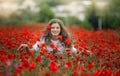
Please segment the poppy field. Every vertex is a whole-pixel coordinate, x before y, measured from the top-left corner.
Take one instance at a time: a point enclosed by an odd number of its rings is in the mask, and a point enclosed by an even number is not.
[[[45,49],[46,44],[38,45],[40,49],[40,51],[35,52],[33,51],[27,52],[23,50],[18,52],[17,48],[21,45],[19,44],[28,44],[31,49],[33,44],[34,45],[36,41],[40,40],[40,38],[44,32],[44,31],[47,26],[46,24],[30,24],[32,25],[16,26],[0,26],[0,76],[120,76],[120,35],[114,30],[109,29],[107,30],[97,30],[99,31],[90,30],[90,31],[83,28],[79,28],[74,26],[66,26],[71,35],[73,42],[74,46],[77,50],[77,54],[76,55],[72,55],[71,50],[67,47],[63,55],[59,56],[56,53],[57,51],[53,54],[47,51],[46,47]],[[70,44],[69,40],[66,40],[65,44]],[[59,39],[63,38],[60,35]],[[55,48],[52,44],[51,47]]]

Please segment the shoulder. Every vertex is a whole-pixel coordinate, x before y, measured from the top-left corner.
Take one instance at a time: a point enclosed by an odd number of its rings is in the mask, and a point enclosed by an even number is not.
[[[74,47],[73,43],[71,47],[72,52],[76,52],[78,50]]]
[[[45,37],[41,37],[39,42],[41,42],[45,41]]]
[[[40,40],[36,41],[35,45],[36,44],[41,44],[45,42],[45,38],[41,37]]]

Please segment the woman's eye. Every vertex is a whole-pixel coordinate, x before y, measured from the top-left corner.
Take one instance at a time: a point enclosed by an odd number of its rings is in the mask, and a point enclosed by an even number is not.
[[[56,28],[59,29],[59,27]]]

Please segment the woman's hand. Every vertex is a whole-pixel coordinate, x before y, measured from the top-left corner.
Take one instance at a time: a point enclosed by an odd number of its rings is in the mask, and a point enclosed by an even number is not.
[[[18,48],[17,50],[21,51],[25,51],[29,52],[30,51],[28,45],[26,44],[21,44]]]

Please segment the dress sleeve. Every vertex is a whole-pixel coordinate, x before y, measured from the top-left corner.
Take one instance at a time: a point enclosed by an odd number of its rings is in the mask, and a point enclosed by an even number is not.
[[[74,55],[77,51],[77,49],[73,46],[75,45],[72,45],[71,50],[71,51]]]
[[[44,43],[44,39],[40,39],[42,40],[36,42],[32,47],[33,50],[34,48],[34,51],[39,51],[40,50],[38,46],[38,45],[42,45],[40,44]]]

